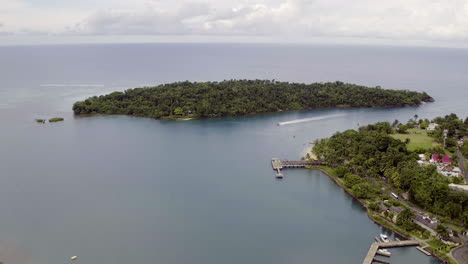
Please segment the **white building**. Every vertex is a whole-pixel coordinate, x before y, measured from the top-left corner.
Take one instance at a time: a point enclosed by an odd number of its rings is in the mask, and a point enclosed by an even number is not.
[[[444,166],[438,166],[437,168],[437,172],[447,177],[459,177],[461,172],[461,171],[458,167]]]
[[[420,160],[422,161],[426,161],[426,158],[424,154],[420,154],[418,155]]]
[[[434,131],[439,125],[435,123],[430,123],[426,129],[428,131]]]
[[[448,185],[451,190],[460,191],[462,191],[468,193],[468,185],[464,185],[454,184],[452,183]]]

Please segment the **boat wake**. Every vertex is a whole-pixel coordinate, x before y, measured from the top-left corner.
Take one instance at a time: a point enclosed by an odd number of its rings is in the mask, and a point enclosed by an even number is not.
[[[345,114],[334,114],[332,115],[327,115],[315,117],[309,118],[299,119],[288,121],[283,122],[279,122],[278,125],[281,126],[287,125],[300,123],[314,121],[321,120],[338,117],[345,116]]]

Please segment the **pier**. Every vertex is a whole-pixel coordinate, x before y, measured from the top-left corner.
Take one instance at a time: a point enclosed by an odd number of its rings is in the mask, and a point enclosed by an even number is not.
[[[277,171],[276,178],[281,179],[283,178],[283,174],[281,172],[282,169],[287,168],[305,168],[306,166],[319,165],[324,165],[323,161],[317,160],[313,161],[301,160],[281,160],[273,157],[271,162],[273,170]]]
[[[389,261],[378,258],[375,257],[375,256],[380,248],[389,248],[398,247],[415,246],[419,246],[420,244],[418,241],[414,240],[405,240],[403,241],[379,242],[374,242],[371,246],[363,262],[363,264],[372,264],[375,260],[375,262],[386,263],[390,263]]]
[[[324,162],[323,162],[319,160],[310,161],[304,160],[281,160],[273,157],[271,162],[274,170],[280,170],[284,168],[304,168],[307,166],[320,165],[324,165]]]

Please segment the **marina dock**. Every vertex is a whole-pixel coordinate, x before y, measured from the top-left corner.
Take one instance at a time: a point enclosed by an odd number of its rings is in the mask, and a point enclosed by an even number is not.
[[[391,263],[387,260],[384,260],[379,258],[375,258],[375,256],[380,248],[389,248],[398,247],[415,246],[419,246],[419,242],[415,240],[405,240],[403,241],[393,241],[385,243],[386,242],[374,242],[371,246],[363,262],[363,264],[372,264],[375,260],[375,262],[386,263]]]

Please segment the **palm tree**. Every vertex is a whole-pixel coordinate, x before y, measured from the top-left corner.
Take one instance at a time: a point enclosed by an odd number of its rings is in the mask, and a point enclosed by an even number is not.
[[[449,235],[448,229],[443,225],[442,224],[438,224],[435,231],[437,232],[439,237],[441,238],[448,237]]]

